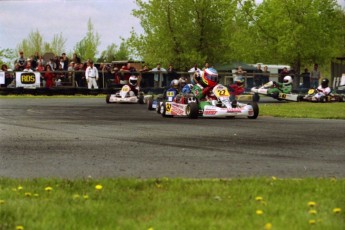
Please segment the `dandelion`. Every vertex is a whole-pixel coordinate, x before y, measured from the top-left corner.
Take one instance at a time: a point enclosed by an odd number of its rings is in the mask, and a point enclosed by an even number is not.
[[[259,196],[258,196],[254,199],[257,201],[263,201],[263,197]]]
[[[153,229],[155,228],[152,227],[148,228],[148,230],[155,230]]]
[[[276,180],[278,179],[274,176],[272,176],[272,180]]]
[[[164,186],[162,184],[158,183],[156,183],[156,187],[158,188],[162,188]]]
[[[313,201],[309,201],[311,202],[308,202],[308,206],[311,207],[315,207],[316,205],[317,204]]]
[[[83,195],[83,197],[85,200],[89,199],[89,196],[87,195]]]
[[[35,197],[39,197],[39,194],[36,193],[32,195]]]
[[[52,191],[52,187],[47,187],[46,186],[45,191],[49,192]]]
[[[25,196],[27,197],[31,197],[32,194],[29,192],[25,192]]]
[[[74,194],[73,197],[73,199],[79,199],[80,198],[79,194]]]
[[[95,188],[97,190],[102,190],[103,188],[103,186],[101,185],[96,185]]]
[[[341,212],[341,208],[334,208],[333,211],[333,213],[337,213],[336,214]]]
[[[317,214],[317,211],[313,209],[311,209],[310,211],[309,209],[309,214]]]
[[[309,224],[313,225],[316,224],[316,220],[312,220],[314,219],[310,220],[309,219]]]
[[[24,188],[22,186],[18,186],[17,190],[22,190]]]
[[[332,181],[330,182],[336,182],[336,178],[334,177],[333,176],[330,180]]]
[[[263,213],[263,211],[261,210],[256,210],[256,214],[258,215],[262,215]]]
[[[24,227],[19,225],[20,226],[16,226],[16,230],[24,230]]]
[[[270,223],[266,223],[264,227],[265,230],[271,230],[272,228],[272,224]]]
[[[5,203],[5,200],[0,200],[0,205]]]

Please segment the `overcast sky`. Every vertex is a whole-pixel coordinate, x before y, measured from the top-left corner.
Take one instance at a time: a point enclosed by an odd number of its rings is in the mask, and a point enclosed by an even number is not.
[[[87,21],[90,18],[94,26],[94,30],[100,34],[101,38],[101,43],[99,47],[99,52],[105,50],[107,46],[113,43],[119,45],[121,41],[119,37],[128,38],[132,27],[140,34],[142,31],[139,20],[130,14],[136,5],[134,0],[14,0],[0,0],[0,49],[9,48],[14,50],[21,41],[25,38],[27,38],[31,31],[38,30],[43,37],[43,41],[50,42],[54,35],[62,33],[63,38],[67,39],[65,47],[67,53],[74,50],[73,49],[78,41],[85,37],[87,30]],[[337,0],[344,8],[345,0]],[[257,0],[257,2],[262,2],[262,0]]]

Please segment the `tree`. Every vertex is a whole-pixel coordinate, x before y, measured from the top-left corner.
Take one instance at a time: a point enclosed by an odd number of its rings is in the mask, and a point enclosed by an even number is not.
[[[9,48],[5,49],[0,49],[0,67],[3,64],[7,64],[9,68],[11,66],[10,63],[11,60],[15,59],[16,56],[14,51],[12,49],[8,49]]]
[[[59,55],[59,54],[63,54],[61,53],[65,52],[65,47],[66,39],[64,38],[63,37],[61,32],[59,35],[55,34],[49,46],[46,46],[47,50],[44,51],[47,52],[52,52]]]
[[[17,54],[20,50],[24,51],[24,54],[29,55],[31,55],[35,53],[36,51],[40,53],[43,51],[43,37],[38,30],[37,28],[36,31],[31,31],[28,36],[28,38],[24,39],[23,40],[18,46],[17,44]]]
[[[99,57],[98,62],[105,62],[109,63],[116,60],[127,60],[130,58],[129,51],[126,41],[123,38],[119,48],[115,43],[112,43],[109,47],[108,45],[106,50],[102,51],[100,58]]]
[[[160,0],[147,2],[142,0],[136,0],[139,9],[133,11],[134,16],[139,18],[144,31],[143,35],[138,35],[132,30],[132,35],[128,41],[130,46],[135,49],[136,54],[143,58],[149,64],[155,64],[159,62],[166,66],[172,62],[176,68],[188,68],[196,63],[202,63],[206,61],[213,63],[223,59],[224,51],[227,47],[221,42],[224,38],[223,29],[225,15],[236,9],[236,1],[220,0]]]
[[[100,36],[99,34],[94,32],[93,24],[92,23],[90,18],[87,25],[88,30],[85,37],[79,42],[76,44],[75,48],[75,52],[84,60],[88,59],[93,60],[94,60],[97,53],[98,53],[97,48],[100,44]]]

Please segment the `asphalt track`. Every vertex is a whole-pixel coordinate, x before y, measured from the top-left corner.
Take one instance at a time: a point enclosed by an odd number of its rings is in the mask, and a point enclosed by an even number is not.
[[[179,177],[192,178],[229,178],[261,176],[273,176],[286,178],[319,177],[345,177],[345,155],[344,144],[345,120],[291,119],[258,116],[256,120],[242,118],[228,119],[200,119],[192,120],[185,118],[164,118],[152,111],[148,111],[145,105],[131,104],[105,104],[105,98],[41,98],[15,99],[3,97],[0,101],[0,177],[21,178],[51,177],[58,178],[83,178],[87,177],[100,178],[108,177],[143,178]]]

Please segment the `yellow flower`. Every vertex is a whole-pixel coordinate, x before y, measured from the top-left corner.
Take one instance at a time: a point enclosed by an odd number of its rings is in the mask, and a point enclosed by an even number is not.
[[[153,229],[155,228],[152,227],[148,228],[148,230],[155,230]]]
[[[0,205],[5,203],[5,200],[0,200]]]
[[[156,187],[158,188],[162,188],[164,186],[162,184],[156,183]]]
[[[309,220],[309,224],[314,225],[312,224],[316,224],[316,220]]]
[[[317,214],[317,211],[313,209],[311,209],[310,211],[309,209],[309,214]]]
[[[90,197],[87,195],[83,195],[84,200],[85,199],[88,199]]]
[[[35,197],[39,197],[39,194],[36,193],[32,195]]]
[[[45,191],[49,192],[52,191],[52,187],[47,187],[46,186]]]
[[[278,179],[274,176],[272,176],[272,180],[276,180]]]
[[[97,190],[102,190],[103,188],[103,186],[101,185],[96,185],[95,188]]]
[[[262,201],[264,199],[260,196],[258,196],[254,199],[257,201]]]
[[[308,206],[311,207],[315,207],[316,205],[317,204],[313,201],[309,201],[311,202],[308,202]]]
[[[25,196],[30,197],[31,195],[31,193],[29,192],[25,192]]]
[[[74,194],[73,197],[73,199],[79,199],[80,198],[79,194]]]
[[[256,210],[256,214],[258,215],[262,215],[263,213],[263,211],[261,210]]]
[[[335,213],[340,213],[341,212],[341,208],[334,208],[333,211]]]
[[[16,226],[16,230],[24,230],[24,227],[22,226]]]
[[[266,223],[264,227],[265,230],[269,230],[272,229],[272,224],[270,223]]]
[[[17,186],[19,187],[16,189],[21,190],[24,188],[22,186]]]

